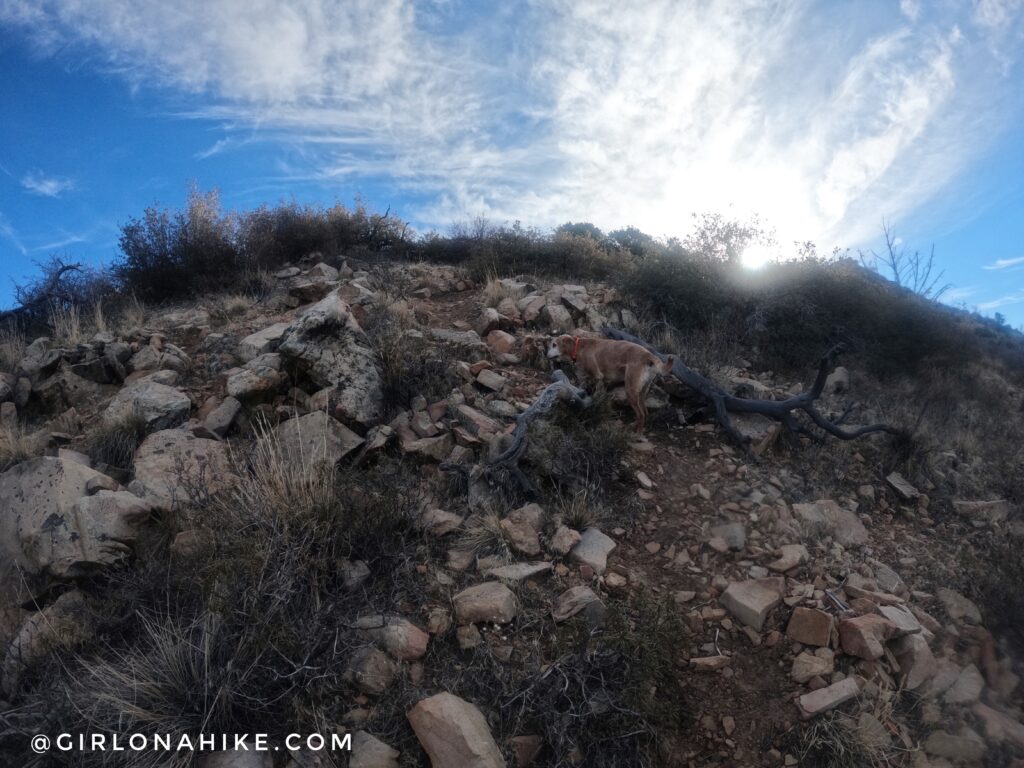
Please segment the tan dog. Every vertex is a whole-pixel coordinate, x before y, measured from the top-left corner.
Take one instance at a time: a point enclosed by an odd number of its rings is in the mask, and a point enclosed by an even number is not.
[[[636,416],[636,430],[641,433],[645,430],[647,416],[646,397],[651,385],[657,376],[670,373],[674,364],[674,357],[669,355],[664,363],[656,356],[641,346],[632,342],[561,335],[550,341],[547,356],[552,359],[563,357],[571,359],[594,382],[594,386],[624,384],[627,399]]]

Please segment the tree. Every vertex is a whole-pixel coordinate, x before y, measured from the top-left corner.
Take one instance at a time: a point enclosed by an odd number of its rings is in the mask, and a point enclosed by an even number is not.
[[[886,247],[885,253],[879,254],[872,250],[869,254],[860,253],[861,264],[885,275],[898,286],[910,291],[924,298],[936,301],[952,286],[948,283],[941,283],[945,271],[934,274],[934,245],[926,256],[917,251],[909,253],[902,247],[900,238],[896,237],[894,229],[884,220],[882,224]]]

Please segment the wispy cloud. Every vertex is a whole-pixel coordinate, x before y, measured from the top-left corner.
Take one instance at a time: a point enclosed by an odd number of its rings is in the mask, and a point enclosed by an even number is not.
[[[1020,290],[989,301],[978,304],[978,308],[985,312],[990,312],[1005,306],[1014,305],[1024,303],[1024,290]]]
[[[987,270],[1000,270],[1020,265],[1024,265],[1024,257],[1015,257],[1017,258],[1000,259],[991,264],[982,267]]]
[[[956,287],[948,290],[942,294],[942,301],[951,305],[958,305],[964,302],[972,296],[976,295],[978,291],[978,287]]]
[[[4,214],[0,211],[0,236],[8,240],[18,251],[21,255],[26,255],[28,251],[22,242],[20,237]]]
[[[20,180],[22,187],[32,194],[54,198],[58,197],[63,193],[74,188],[74,181],[65,177],[49,176],[37,171],[26,173]]]
[[[471,2],[224,0],[157,1],[0,0],[0,20],[21,28],[46,51],[59,44],[86,47],[137,88],[157,84],[195,94],[188,117],[226,124],[228,134],[196,157],[214,157],[236,138],[255,135],[288,149],[289,179],[313,179],[330,186],[368,178],[388,180],[423,201],[413,216],[430,226],[476,214],[543,225],[585,218],[606,227],[634,224],[655,234],[679,234],[689,228],[689,213],[710,210],[741,216],[757,213],[777,228],[781,241],[815,239],[822,245],[856,245],[875,234],[882,216],[895,220],[919,208],[963,171],[1012,119],[1016,38],[1024,28],[1021,0],[981,0],[972,7],[901,0],[871,14],[820,0],[718,3],[677,0],[528,0],[489,5],[486,14]]]

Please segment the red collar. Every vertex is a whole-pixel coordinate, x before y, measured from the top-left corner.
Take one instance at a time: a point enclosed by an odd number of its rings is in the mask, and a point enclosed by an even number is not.
[[[581,338],[576,335],[573,350],[570,357],[573,362],[576,362],[577,357]]]

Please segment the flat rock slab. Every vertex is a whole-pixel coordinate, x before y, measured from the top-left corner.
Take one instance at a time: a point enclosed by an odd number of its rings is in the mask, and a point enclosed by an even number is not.
[[[407,714],[407,718],[420,743],[430,758],[432,768],[506,768],[506,763],[488,727],[485,717],[474,705],[450,693],[440,693],[421,701]]]
[[[833,709],[854,698],[859,694],[859,687],[855,678],[850,677],[826,687],[800,696],[798,700],[798,704],[802,714],[806,719]]]
[[[604,573],[607,567],[607,556],[616,548],[616,543],[599,529],[591,527],[587,529],[582,533],[580,541],[570,551],[569,556],[573,561],[590,566],[596,574],[600,575]]]
[[[831,615],[821,610],[804,607],[798,607],[794,609],[786,630],[787,636],[796,641],[806,645],[821,647],[828,646],[830,641],[834,621]]]
[[[490,577],[516,582],[525,580],[541,574],[547,573],[552,570],[552,563],[548,562],[535,562],[531,563],[519,563],[488,569],[484,574]]]
[[[913,691],[918,689],[936,675],[938,667],[927,641],[921,634],[908,634],[896,640],[889,645],[900,667],[900,673],[904,688]]]
[[[587,586],[576,586],[565,591],[556,599],[552,609],[553,618],[557,622],[565,621],[592,605],[601,603],[600,598]]]
[[[281,322],[272,325],[246,337],[239,342],[238,352],[243,361],[248,361],[262,354],[274,351],[289,327],[289,323]]]
[[[862,616],[843,620],[839,622],[839,636],[841,645],[844,652],[849,655],[868,660],[880,659],[884,654],[884,644],[898,632],[896,626],[885,617],[873,614],[867,614]]]
[[[773,609],[781,603],[784,592],[784,579],[780,577],[765,578],[731,583],[721,597],[720,602],[734,617],[756,630],[760,632],[767,617]]]
[[[187,420],[191,407],[191,401],[185,393],[173,387],[150,380],[140,380],[124,386],[115,396],[103,414],[103,419],[108,423],[130,418],[137,415],[145,422],[147,430],[152,431],[171,428],[179,425]]]
[[[135,479],[129,487],[144,498],[165,509],[189,503],[196,494],[203,498],[227,489],[237,478],[233,471],[225,444],[216,440],[200,438],[184,430],[173,429],[156,432],[145,439],[135,454]]]
[[[364,442],[363,438],[323,411],[316,411],[287,421],[275,428],[274,433],[284,457],[295,469],[299,470],[324,462],[334,465],[361,446]]]

